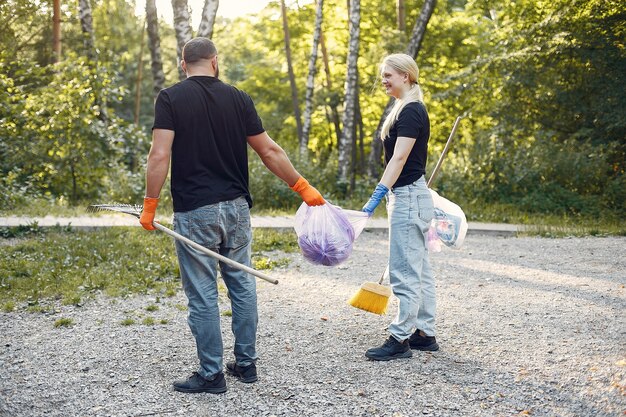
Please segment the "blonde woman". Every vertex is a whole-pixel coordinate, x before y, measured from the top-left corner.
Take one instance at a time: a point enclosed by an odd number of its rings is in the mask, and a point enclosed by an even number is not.
[[[412,356],[412,349],[435,351],[439,348],[435,338],[435,288],[426,245],[426,235],[434,213],[433,202],[425,180],[425,171],[430,130],[429,119],[418,80],[419,71],[413,57],[403,54],[393,54],[384,58],[381,67],[382,83],[388,95],[395,98],[394,106],[384,122],[381,133],[387,166],[371,197],[362,210],[372,215],[382,198],[387,196],[389,227],[389,259],[388,264],[390,283],[394,294],[399,300],[398,314],[389,327],[390,337],[380,346],[367,350],[365,356],[372,360],[384,361]]]

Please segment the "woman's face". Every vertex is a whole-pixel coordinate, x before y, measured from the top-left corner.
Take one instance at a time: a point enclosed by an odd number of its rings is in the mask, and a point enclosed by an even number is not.
[[[381,72],[382,84],[385,89],[387,94],[396,98],[400,98],[407,89],[408,91],[409,85],[408,74],[404,73],[399,73],[393,68],[387,65],[384,65]]]

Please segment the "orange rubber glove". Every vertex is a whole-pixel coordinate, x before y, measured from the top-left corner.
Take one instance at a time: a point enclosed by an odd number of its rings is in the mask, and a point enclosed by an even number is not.
[[[301,197],[306,204],[310,206],[317,206],[325,204],[326,202],[322,196],[316,188],[310,185],[308,181],[304,177],[300,177],[296,183],[293,186],[289,187],[294,191],[300,194]]]
[[[159,200],[159,198],[144,197],[143,209],[139,220],[143,228],[147,230],[156,230],[152,223],[153,223],[155,215]]]

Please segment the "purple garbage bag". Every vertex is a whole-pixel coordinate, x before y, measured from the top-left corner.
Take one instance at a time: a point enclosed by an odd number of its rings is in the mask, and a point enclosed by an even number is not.
[[[303,203],[297,211],[294,226],[303,256],[312,263],[320,265],[333,266],[345,261],[351,254],[354,240],[362,230],[367,219],[367,213],[344,210],[329,203],[319,206],[309,206]]]

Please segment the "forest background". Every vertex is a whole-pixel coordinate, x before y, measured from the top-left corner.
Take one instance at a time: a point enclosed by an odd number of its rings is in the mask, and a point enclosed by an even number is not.
[[[251,95],[268,132],[289,154],[297,169],[330,200],[351,209],[359,209],[371,192],[384,168],[376,132],[389,100],[380,85],[379,63],[387,53],[408,52],[416,57],[431,122],[428,173],[432,171],[457,116],[463,116],[454,143],[435,186],[441,194],[462,206],[470,220],[529,223],[546,216],[569,222],[600,221],[621,224],[626,213],[626,5],[620,0],[398,0],[394,1],[360,0],[274,1],[257,14],[228,19],[215,14],[216,0],[206,0],[206,15],[199,28],[191,27],[187,0],[172,0],[175,21],[157,20],[154,10],[137,17],[133,0],[7,0],[0,3],[0,213],[19,214],[72,208],[100,202],[141,203],[143,195],[145,159],[150,146],[154,99],[159,90],[181,80],[176,58],[182,41],[198,34],[213,38],[220,52],[220,78]],[[251,153],[250,181],[256,211],[296,209],[301,201]],[[155,7],[154,0],[147,0],[146,8]]]

